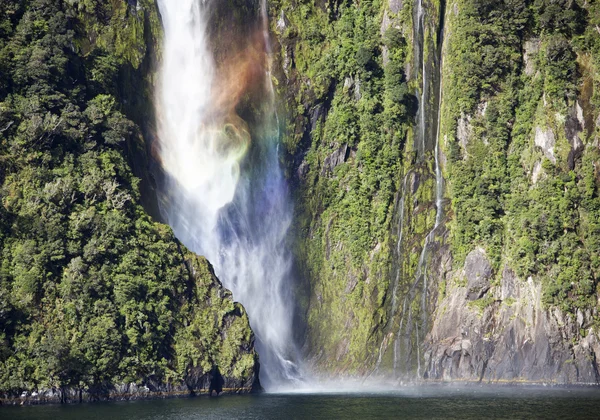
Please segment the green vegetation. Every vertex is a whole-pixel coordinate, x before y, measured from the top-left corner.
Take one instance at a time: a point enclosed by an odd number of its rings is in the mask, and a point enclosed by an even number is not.
[[[598,116],[598,50],[600,43],[596,25],[600,17],[599,2],[537,0],[533,1],[492,0],[482,1],[461,0],[452,2],[459,12],[449,14],[450,38],[444,73],[446,81],[442,132],[447,135],[446,151],[449,157],[447,172],[454,216],[451,226],[451,242],[456,265],[460,266],[468,252],[479,244],[486,249],[497,270],[505,263],[514,268],[522,279],[532,276],[542,281],[544,303],[570,311],[595,305],[599,263],[597,252],[600,236],[600,199],[596,166],[600,156],[594,142],[594,116]],[[543,151],[534,142],[537,133],[550,131],[555,143],[553,152]],[[471,131],[468,139],[458,139],[456,135],[459,120],[468,116]]]
[[[288,100],[288,118],[294,125],[285,139],[288,162],[297,162],[299,156],[306,171],[300,175],[296,192],[296,219],[297,257],[311,280],[311,295],[308,311],[309,338],[312,348],[326,349],[320,364],[353,371],[366,368],[375,357],[386,321],[391,275],[391,250],[395,245],[390,237],[395,201],[402,171],[402,152],[415,112],[415,99],[408,86],[404,69],[410,49],[400,27],[410,21],[410,9],[403,10],[400,16],[392,15],[395,24],[383,29],[380,23],[386,6],[382,1],[345,2],[329,1],[322,7],[310,2],[293,3],[284,0],[270,3],[277,16],[283,11],[286,28],[276,27],[282,47],[282,63],[293,57],[293,67],[284,69],[288,74],[287,81],[279,80],[278,85]],[[289,169],[302,172],[291,163]]]
[[[151,63],[158,51],[159,18],[152,0],[138,0],[136,8],[121,0],[0,0],[0,161],[0,391],[18,395],[21,391],[50,387],[88,387],[126,382],[180,384],[192,375],[195,379],[218,366],[223,375],[246,384],[256,373],[256,353],[245,312],[219,284],[207,262],[180,247],[169,228],[152,221],[140,206],[145,152],[142,130],[150,127]],[[363,373],[374,366],[383,348],[383,363],[391,363],[382,341],[397,334],[401,317],[405,315],[403,349],[409,355],[426,333],[412,330],[431,321],[423,312],[423,291],[415,276],[425,237],[434,224],[436,212],[433,155],[417,157],[413,143],[420,77],[413,61],[412,2],[393,5],[384,0],[340,1],[276,0],[269,2],[272,28],[280,45],[275,81],[285,112],[284,160],[295,197],[294,247],[299,268],[311,281],[303,300],[307,318],[307,345],[320,368],[347,373]],[[447,0],[446,8],[441,129],[450,249],[457,271],[474,247],[483,247],[498,280],[505,265],[513,269],[521,280],[531,277],[542,284],[544,304],[570,313],[597,306],[600,265],[600,152],[598,148],[600,97],[600,0]],[[425,50],[428,65],[438,42],[441,1],[426,1]],[[440,298],[451,293],[459,278],[432,279],[429,290],[437,290]],[[499,302],[492,292],[468,305],[481,312]],[[394,261],[400,222],[404,226],[399,261]],[[221,6],[241,20],[250,10]],[[230,30],[220,20],[214,33]],[[424,260],[435,260],[436,244]],[[514,297],[502,304],[515,305]]]
[[[396,263],[401,272],[396,298],[410,295],[410,319],[423,319],[420,290],[411,291],[424,239],[435,221],[433,157],[428,152],[423,160],[416,158],[413,143],[417,99],[413,96],[422,84],[417,74],[405,75],[406,69],[414,68],[412,30],[413,2],[404,2],[395,14],[389,2],[312,2],[280,0],[271,3],[274,30],[278,35],[281,69],[275,83],[286,101],[286,161],[290,178],[295,182],[296,214],[295,237],[298,263],[311,281],[311,294],[306,301],[309,345],[325,367],[354,373],[374,364],[385,332],[398,330],[399,317],[390,310]],[[596,0],[448,0],[445,5],[441,131],[446,197],[451,201],[446,211],[454,269],[461,269],[468,252],[481,245],[492,264],[497,279],[504,266],[510,266],[523,281],[530,276],[543,284],[543,302],[570,312],[597,305],[600,202],[596,121],[600,104],[600,3]],[[429,60],[439,40],[440,1],[425,1],[425,53]],[[393,261],[399,212],[397,196],[405,177],[403,238],[400,261]],[[488,295],[473,305],[484,308],[494,302]],[[535,144],[536,132],[541,142],[549,140],[546,150]],[[444,295],[446,278],[435,287]],[[425,255],[430,262],[439,257],[433,253]]]
[[[142,64],[147,58],[147,42],[154,43],[158,18],[153,2],[140,0],[138,9],[119,1],[0,0],[0,168],[0,391],[18,395],[24,390],[73,386],[82,389],[99,385],[130,383],[180,384],[192,370],[197,378],[218,366],[223,376],[245,382],[254,376],[257,359],[246,314],[217,281],[208,263],[182,249],[168,227],[152,221],[140,205],[139,180],[135,178],[125,157],[133,154],[141,138],[141,130],[126,114],[137,120],[145,111],[137,106],[147,98],[131,90],[143,84]]]

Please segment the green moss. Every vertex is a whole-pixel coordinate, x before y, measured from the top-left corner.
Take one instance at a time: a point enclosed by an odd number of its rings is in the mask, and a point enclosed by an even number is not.
[[[495,301],[495,299],[490,295],[485,296],[485,297],[469,302],[468,305],[470,308],[475,309],[482,315],[484,313],[485,309],[492,305]]]

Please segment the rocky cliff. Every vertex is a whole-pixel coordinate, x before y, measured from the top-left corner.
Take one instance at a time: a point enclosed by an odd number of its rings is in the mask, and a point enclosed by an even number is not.
[[[424,375],[429,378],[495,381],[526,381],[568,383],[598,383],[597,281],[598,161],[598,63],[596,57],[599,39],[596,24],[600,16],[598,4],[587,2],[496,2],[475,5],[458,1],[448,3],[448,32],[443,73],[444,81],[441,136],[447,157],[446,171],[454,216],[450,222],[449,255],[439,255],[437,303],[431,328],[424,344],[426,364]],[[499,35],[504,41],[500,46],[495,39]]]
[[[572,383],[598,383],[598,283],[600,232],[599,148],[600,104],[600,5],[593,0],[367,0],[359,2],[274,0],[268,3],[274,55],[273,80],[279,103],[282,140],[281,158],[294,194],[295,215],[290,240],[294,247],[298,308],[297,335],[309,365],[328,376],[384,377],[400,381],[446,380]],[[181,248],[168,227],[155,222],[145,212],[158,216],[151,162],[154,126],[152,112],[153,65],[160,56],[160,19],[152,1],[0,1],[0,118],[0,392],[4,402],[83,401],[201,393],[216,390],[243,392],[258,388],[258,363],[247,315],[215,277],[209,263]],[[256,21],[257,2],[220,2],[213,37],[224,38],[230,21],[236,21],[236,38],[246,36],[244,21]],[[251,121],[256,112],[248,96],[238,111]],[[216,56],[226,59],[230,52],[225,41]]]
[[[287,112],[286,161],[296,194],[296,252],[299,268],[308,281],[303,301],[307,319],[306,353],[319,369],[338,375],[379,375],[406,380],[526,381],[568,383],[597,383],[597,295],[599,195],[598,186],[598,26],[600,11],[596,2],[495,0],[324,2],[311,4],[282,0],[271,3],[272,29],[278,38],[278,89]]]

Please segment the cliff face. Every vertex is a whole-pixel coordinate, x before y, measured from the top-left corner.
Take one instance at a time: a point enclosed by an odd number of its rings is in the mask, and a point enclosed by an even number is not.
[[[328,375],[382,376],[405,380],[537,381],[567,383],[598,383],[598,283],[600,232],[599,150],[600,102],[600,6],[596,1],[494,0],[387,0],[303,2],[276,0],[269,3],[275,58],[273,74],[281,109],[282,157],[296,199],[292,236],[300,281],[295,292],[301,309],[298,334],[310,363]],[[155,3],[148,1],[0,1],[0,117],[0,392],[4,401],[75,401],[200,393],[215,389],[244,392],[258,387],[258,360],[245,311],[219,283],[208,262],[179,246],[168,227],[152,221],[140,205],[157,216],[148,150],[152,142],[152,87],[161,29]],[[246,37],[244,20],[256,22],[256,2],[220,2],[213,37],[224,38],[230,22],[236,22],[235,39]],[[251,120],[256,111],[247,97],[238,110]],[[224,61],[233,50],[224,41],[216,56]]]
[[[404,69],[406,57],[410,52],[404,35],[397,29],[387,30],[381,26],[382,3],[377,1],[354,4],[330,2],[312,4],[278,1],[271,3],[272,26],[279,44],[279,69],[276,73],[278,93],[287,114],[286,137],[284,141],[288,174],[295,191],[296,218],[293,235],[298,238],[296,250],[299,271],[305,275],[307,283],[300,292],[307,320],[306,350],[313,362],[329,371],[366,373],[375,362],[385,326],[389,320],[387,306],[392,288],[392,249],[395,245],[389,232],[394,217],[395,196],[400,180],[403,161],[402,154],[415,112],[415,99],[408,87]],[[410,20],[410,14],[405,13],[397,19]],[[382,46],[386,52],[385,66]]]
[[[370,1],[350,4],[332,1],[310,5],[282,0],[271,3],[272,29],[278,40],[278,89],[287,107],[286,162],[296,193],[296,249],[298,265],[310,284],[304,303],[308,321],[305,351],[320,368],[338,374],[382,375],[405,379],[525,380],[570,383],[597,383],[597,255],[599,210],[598,171],[598,59],[600,10],[595,2],[567,1]]]
[[[5,402],[57,402],[190,394],[219,390],[242,393],[258,388],[258,358],[254,348],[254,338],[243,307],[234,301],[215,276],[209,263],[181,247],[167,226],[152,221],[141,206],[140,181],[133,175],[144,176],[144,185],[151,189],[146,148],[151,128],[152,61],[160,38],[159,16],[154,1],[114,2],[34,0],[30,1],[0,1],[0,199],[0,249],[0,398]],[[154,196],[146,193],[150,208]]]
[[[424,344],[428,378],[546,381],[565,383],[597,383],[599,379],[596,357],[598,349],[597,312],[598,170],[598,34],[596,26],[600,15],[596,2],[500,2],[478,5],[457,1],[448,3],[442,118],[442,132],[453,217],[449,225],[450,264],[438,270],[443,290],[438,295],[433,324]]]

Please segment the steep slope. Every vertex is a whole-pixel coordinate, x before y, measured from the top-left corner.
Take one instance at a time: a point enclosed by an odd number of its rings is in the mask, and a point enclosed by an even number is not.
[[[157,10],[153,1],[0,1],[0,185],[0,244],[2,251],[0,275],[0,394],[5,401],[74,401],[208,392],[209,388],[244,392],[258,387],[258,365],[253,336],[244,310],[220,284],[207,261],[186,251],[176,240],[168,227],[152,221],[141,207],[139,181],[132,173],[130,161],[139,176],[147,170],[141,124],[147,129],[151,113],[150,89],[152,56],[160,34]]]
[[[278,88],[287,108],[288,129],[285,141],[289,175],[295,185],[297,254],[299,269],[310,281],[303,287],[310,292],[304,299],[307,322],[307,349],[314,362],[330,371],[366,372],[366,368],[372,365],[388,316],[385,306],[389,298],[391,268],[391,249],[394,245],[390,237],[395,197],[402,169],[402,150],[415,113],[415,101],[407,84],[404,68],[408,49],[406,39],[398,29],[381,28],[382,1],[369,1],[359,3],[330,2],[315,4],[272,1],[273,26],[281,46],[281,68],[278,76]]]
[[[448,264],[440,281],[444,284],[430,337],[426,340],[429,377],[498,380],[520,380],[597,383],[600,379],[597,364],[598,251],[600,208],[598,185],[598,51],[600,40],[597,28],[600,12],[597,2],[558,1],[536,1],[528,2],[449,2],[448,11],[449,38],[444,69],[444,100],[442,126],[447,162],[446,168],[454,217],[450,225],[452,265]]]
[[[437,32],[443,13],[443,5],[437,2],[413,5],[409,3],[371,1],[362,3],[330,2],[315,7],[284,2],[276,3],[272,12],[277,18],[274,28],[281,46],[279,87],[288,104],[288,137],[286,141],[290,177],[295,180],[297,205],[296,244],[298,267],[307,277],[309,294],[304,296],[307,319],[306,351],[311,359],[322,368],[342,374],[391,374],[392,370],[416,371],[422,358],[420,345],[427,331],[427,315],[434,310],[427,296],[427,263],[439,237],[445,235],[441,220],[443,200],[436,192],[436,142],[439,77],[426,77],[439,71],[440,36]],[[421,101],[428,103],[424,114],[419,107]]]
[[[278,35],[280,71],[277,75],[279,91],[287,110],[286,158],[290,178],[294,180],[296,203],[296,252],[298,269],[307,278],[303,303],[307,316],[306,352],[316,365],[330,373],[390,376],[394,378],[580,382],[597,382],[597,287],[599,194],[598,187],[598,3],[587,1],[523,1],[500,0],[323,2],[314,4],[281,0],[271,4],[272,30]]]

